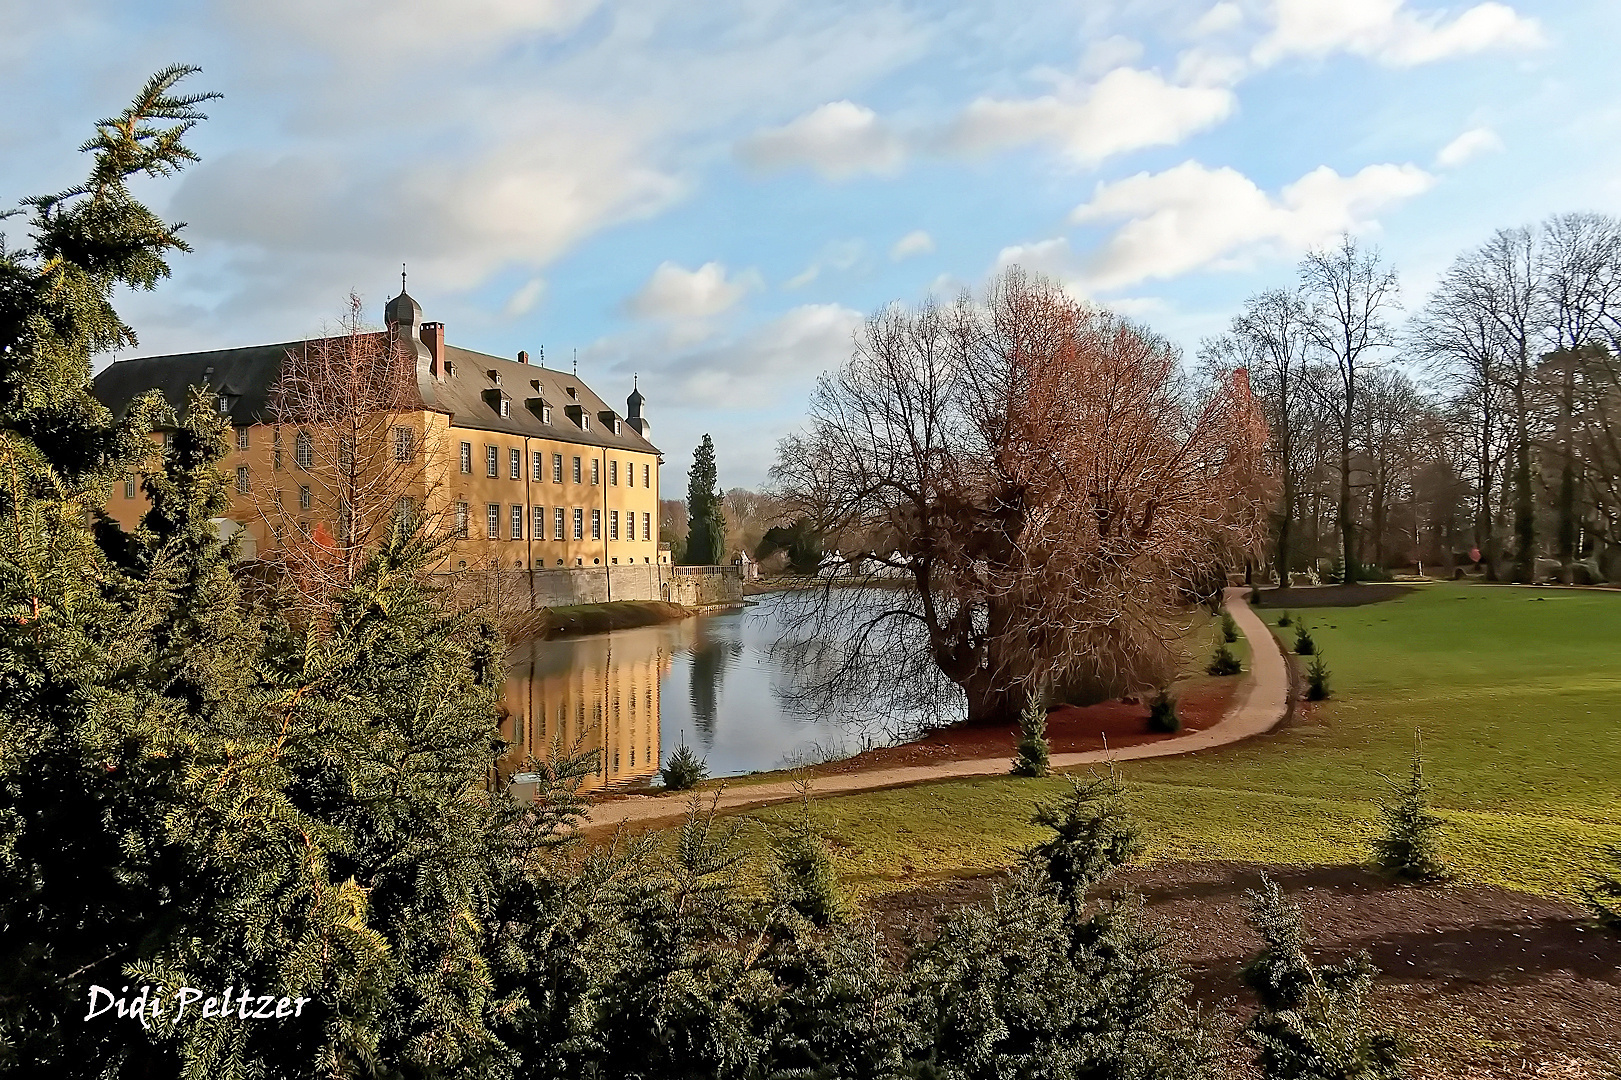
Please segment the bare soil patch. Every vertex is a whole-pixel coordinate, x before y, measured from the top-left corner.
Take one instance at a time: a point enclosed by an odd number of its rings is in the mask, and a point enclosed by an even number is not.
[[[1287,590],[1265,589],[1260,590],[1261,601],[1257,608],[1284,610],[1303,608],[1360,606],[1392,600],[1414,591],[1416,586],[1388,583],[1361,583],[1357,585],[1293,587]]]
[[[1238,1032],[1254,1013],[1256,1001],[1237,974],[1262,945],[1243,919],[1244,892],[1257,886],[1265,871],[1301,905],[1319,962],[1333,963],[1366,948],[1381,972],[1373,1004],[1385,1023],[1406,1034],[1415,1049],[1414,1076],[1453,1080],[1483,1080],[1488,1077],[1613,1078],[1621,1058],[1621,938],[1593,927],[1581,908],[1561,901],[1488,887],[1401,887],[1360,866],[1303,867],[1168,861],[1129,870],[1111,882],[1111,888],[1133,888],[1145,897],[1147,918],[1167,935],[1169,951],[1187,967],[1198,998],[1217,1010],[1229,1077],[1254,1076]],[[894,943],[923,932],[949,907],[987,898],[996,878],[975,878],[942,882],[876,899],[870,907]]]
[[[1241,677],[1199,679],[1179,691],[1178,709],[1183,731],[1171,735],[1147,731],[1148,705],[1137,702],[1112,701],[1084,707],[1065,705],[1050,711],[1047,718],[1049,747],[1053,754],[1089,751],[1162,741],[1190,731],[1202,730],[1220,722],[1231,703]],[[1017,723],[990,725],[960,725],[934,731],[904,744],[872,749],[846,759],[814,766],[811,774],[821,776],[948,761],[977,760],[1005,756],[1011,760],[1019,734]]]

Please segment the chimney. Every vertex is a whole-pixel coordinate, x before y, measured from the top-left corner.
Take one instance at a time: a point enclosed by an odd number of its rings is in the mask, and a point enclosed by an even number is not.
[[[517,355],[517,361],[521,364],[527,365],[529,362],[529,356],[527,352],[520,350]]]
[[[432,369],[438,381],[444,381],[446,375],[444,323],[439,322],[428,322],[423,324],[421,334],[422,341],[429,351]]]

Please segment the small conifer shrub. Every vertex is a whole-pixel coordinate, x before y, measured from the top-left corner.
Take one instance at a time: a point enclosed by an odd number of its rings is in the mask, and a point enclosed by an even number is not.
[[[1012,774],[1021,776],[1044,777],[1049,773],[1050,747],[1046,736],[1047,726],[1047,713],[1039,695],[1031,694],[1021,714],[1020,723],[1020,736],[1016,746],[1016,754],[1012,766]]]
[[[1257,586],[1252,585],[1248,597],[1249,604],[1253,607],[1258,607],[1262,605],[1262,594]]]
[[[1070,790],[1060,801],[1039,803],[1031,822],[1053,830],[1054,836],[1024,851],[1024,862],[1041,870],[1064,903],[1076,911],[1084,904],[1087,892],[1142,853],[1145,848],[1137,822],[1124,806],[1125,787],[1112,769],[1108,775],[1085,781],[1069,778]]]
[[[1295,644],[1294,648],[1297,655],[1313,655],[1316,651],[1316,646],[1309,629],[1303,622],[1296,626]]]
[[[1375,841],[1375,863],[1384,871],[1410,883],[1434,882],[1450,878],[1452,871],[1440,855],[1439,838],[1443,823],[1429,808],[1427,800],[1427,784],[1423,777],[1421,756],[1416,747],[1407,784],[1396,785],[1397,797],[1394,801],[1380,803],[1380,810],[1385,828],[1384,834]]]
[[[1593,869],[1580,887],[1582,897],[1586,905],[1599,922],[1613,931],[1621,932],[1621,845],[1609,845],[1599,853],[1606,864],[1602,869]]]
[[[1242,673],[1242,664],[1229,648],[1226,642],[1222,642],[1218,646],[1206,669],[1207,673],[1214,676],[1227,676]]]
[[[1173,733],[1180,730],[1181,722],[1178,713],[1175,699],[1171,697],[1167,690],[1162,689],[1151,702],[1148,720],[1148,730],[1157,733]]]
[[[802,814],[793,827],[773,845],[768,882],[771,899],[782,908],[790,909],[816,926],[825,928],[845,921],[849,912],[834,864],[823,839],[815,830],[811,812],[809,776],[801,775],[794,780],[800,789]]]
[[[1307,677],[1307,699],[1313,701],[1325,700],[1332,694],[1329,682],[1330,673],[1321,653],[1316,653],[1308,668]]]
[[[672,791],[690,790],[707,777],[707,765],[683,740],[660,770],[661,781],[665,789]]]
[[[1293,622],[1292,615],[1286,610],[1279,618],[1277,624],[1280,627],[1289,627]]]
[[[1318,968],[1309,960],[1309,942],[1298,907],[1284,896],[1276,883],[1263,876],[1262,889],[1248,893],[1246,919],[1265,941],[1264,951],[1243,971],[1246,980],[1260,996],[1261,1008],[1246,1030],[1246,1038],[1257,1050],[1261,1075],[1268,1080],[1397,1080],[1404,1075],[1402,1050],[1394,1035],[1373,1025],[1367,1004],[1377,972],[1366,951],[1336,965]]]
[[[1235,621],[1230,613],[1224,612],[1222,616],[1222,620],[1221,624],[1223,637],[1226,642],[1232,643],[1237,641],[1239,635],[1238,628]]]

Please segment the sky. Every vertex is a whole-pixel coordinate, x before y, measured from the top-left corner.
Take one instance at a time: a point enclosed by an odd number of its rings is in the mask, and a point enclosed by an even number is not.
[[[703,433],[714,435],[723,487],[764,483],[777,440],[798,424],[817,376],[843,362],[864,317],[887,304],[952,298],[1014,262],[1152,326],[1188,351],[1223,329],[1248,294],[1289,282],[1301,254],[1349,232],[1375,246],[1399,273],[1410,310],[1453,257],[1502,228],[1573,210],[1621,211],[1621,5],[1612,0],[1434,3],[1429,0],[913,0],[142,0],[0,1],[0,203],[73,185],[88,164],[76,151],[99,118],[117,113],[149,73],[175,62],[201,66],[186,86],[223,93],[189,141],[203,159],[177,177],[138,182],[138,194],[185,231],[192,248],[157,291],[118,297],[145,355],[291,340],[321,332],[359,292],[378,322],[406,264],[411,294],[460,347],[569,366],[612,403],[638,378],[673,493]]]

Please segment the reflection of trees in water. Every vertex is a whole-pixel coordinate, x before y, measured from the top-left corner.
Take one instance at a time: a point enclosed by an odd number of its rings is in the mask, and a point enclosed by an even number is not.
[[[726,670],[732,661],[741,654],[743,647],[741,641],[701,637],[692,650],[690,674],[690,698],[695,727],[705,747],[712,746],[718,718],[719,697]]]
[[[777,672],[771,688],[785,714],[806,721],[834,720],[856,730],[862,747],[910,738],[929,729],[958,722],[965,716],[964,695],[929,658],[927,638],[919,620],[892,617],[917,599],[900,590],[884,589],[876,595],[863,589],[813,589],[802,592],[783,592],[766,596],[774,631],[770,651]]]

